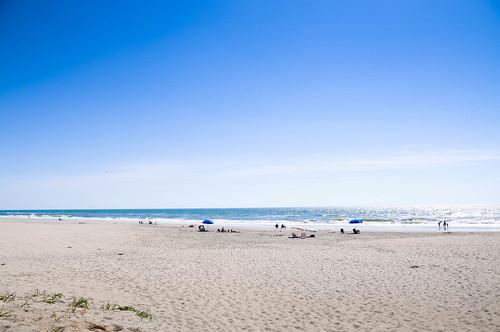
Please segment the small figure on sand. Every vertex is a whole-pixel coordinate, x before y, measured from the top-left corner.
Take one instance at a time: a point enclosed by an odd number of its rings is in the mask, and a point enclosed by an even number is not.
[[[276,223],[275,226],[276,229],[280,228],[279,227],[278,223]]]
[[[340,230],[340,233],[344,234],[344,229],[342,227]]]
[[[281,229],[283,229],[287,227],[283,224],[281,224]]]

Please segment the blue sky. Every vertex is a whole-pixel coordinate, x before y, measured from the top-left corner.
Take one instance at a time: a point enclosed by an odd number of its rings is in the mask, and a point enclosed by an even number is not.
[[[0,1],[0,209],[297,206],[476,204],[500,203],[500,4],[492,1],[43,1]]]

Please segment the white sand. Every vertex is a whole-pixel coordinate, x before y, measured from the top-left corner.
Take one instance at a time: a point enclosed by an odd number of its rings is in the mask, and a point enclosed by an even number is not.
[[[95,323],[106,330],[141,331],[283,331],[296,330],[319,331],[500,331],[500,233],[462,234],[449,233],[431,234],[365,233],[358,235],[318,232],[315,239],[288,239],[290,231],[258,231],[244,230],[239,234],[201,233],[192,228],[176,226],[154,226],[133,224],[46,222],[23,219],[1,219],[0,224],[0,265],[0,290],[0,294],[15,292],[15,300],[0,303],[0,331],[74,331],[99,330]],[[107,302],[130,306],[152,314],[152,319],[142,319],[131,312],[99,309]],[[34,290],[63,293],[65,297],[55,304],[41,302],[45,296],[30,297]],[[70,309],[71,298],[82,296],[90,300],[90,309]]]

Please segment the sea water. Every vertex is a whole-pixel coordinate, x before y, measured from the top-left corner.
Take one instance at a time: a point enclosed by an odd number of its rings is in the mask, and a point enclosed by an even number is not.
[[[500,231],[500,206],[477,206],[473,207],[432,207],[392,208],[334,207],[327,207],[301,208],[297,207],[265,208],[214,208],[176,209],[98,209],[76,210],[0,210],[0,217],[27,217],[35,219],[83,219],[120,222],[146,220],[156,221],[158,223],[195,223],[207,219],[213,219],[217,224],[250,227],[266,228],[273,227],[277,223],[292,227],[306,228],[311,230],[334,229],[345,228],[349,230],[352,225],[348,223],[352,219],[363,219],[363,225],[355,224],[356,228],[377,231],[439,231],[438,222],[446,220],[449,225],[450,231]]]

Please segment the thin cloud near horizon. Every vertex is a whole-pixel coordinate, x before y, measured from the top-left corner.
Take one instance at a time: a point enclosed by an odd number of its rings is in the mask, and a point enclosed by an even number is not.
[[[251,169],[240,171],[236,171],[233,175],[245,176],[256,175],[273,175],[281,173],[287,173],[289,174],[311,172],[362,172],[379,171],[399,169],[413,169],[439,167],[458,165],[470,163],[494,161],[500,160],[500,152],[463,150],[448,150],[450,151],[432,152],[407,152],[390,156],[370,158],[339,159],[335,160],[320,160],[310,161],[306,163],[288,164],[264,166],[260,168]]]
[[[132,180],[169,178],[178,176],[195,177],[210,174],[214,176],[241,177],[283,175],[310,173],[339,172],[372,172],[403,169],[419,169],[456,166],[463,166],[472,163],[490,162],[500,160],[500,152],[488,150],[461,150],[453,149],[440,151],[407,151],[397,154],[368,158],[359,157],[329,159],[312,156],[305,156],[300,159],[308,161],[292,161],[287,163],[273,164],[268,164],[264,162],[257,162],[253,164],[247,160],[243,163],[231,161],[207,162],[203,163],[197,162],[184,162],[176,160],[170,161],[158,161],[135,163],[123,163],[116,165],[111,165],[101,172],[50,175],[37,178],[42,181],[74,181],[81,178],[85,181],[97,180],[128,179]]]

